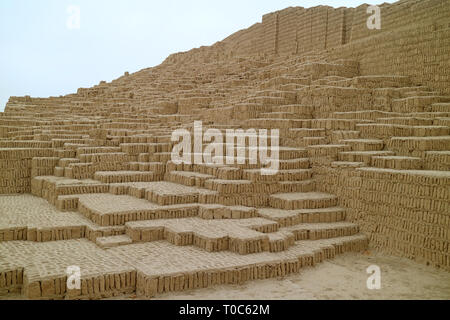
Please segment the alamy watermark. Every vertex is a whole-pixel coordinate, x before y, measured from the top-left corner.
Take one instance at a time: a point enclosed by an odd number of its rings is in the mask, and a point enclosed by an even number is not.
[[[69,15],[66,21],[66,25],[69,30],[75,30],[80,29],[81,25],[81,10],[79,6],[73,5],[71,5],[67,7],[67,14]]]
[[[371,265],[366,270],[368,274],[370,274],[369,278],[367,280],[367,288],[370,290],[380,290],[381,288],[381,270],[379,266],[375,265]]]
[[[76,266],[68,266],[66,270],[67,277],[67,281],[66,285],[68,290],[80,290],[81,288],[81,271],[80,267]]]
[[[372,5],[367,7],[367,14],[371,14],[367,21],[367,26],[369,30],[380,30],[381,28],[381,10],[380,6]]]
[[[209,129],[203,133],[203,125],[201,121],[194,122],[193,145],[192,144],[192,133],[186,129],[178,129],[173,132],[171,140],[177,143],[172,150],[171,159],[176,164],[199,164],[220,165],[249,164],[254,165],[261,164],[261,175],[275,175],[279,169],[279,129],[268,130],[264,129],[256,130],[254,129],[242,130],[227,129],[224,137],[223,132],[218,129]],[[203,143],[208,143],[205,147]],[[224,156],[224,146],[226,151]],[[270,147],[269,144],[269,135],[270,137]]]

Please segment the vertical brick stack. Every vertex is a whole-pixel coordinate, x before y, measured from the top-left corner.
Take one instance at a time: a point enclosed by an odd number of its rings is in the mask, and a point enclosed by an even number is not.
[[[450,176],[448,172],[420,171],[416,173],[408,171],[370,168],[328,168],[326,174],[316,183],[323,192],[332,192],[339,197],[340,205],[346,207],[348,220],[358,223],[363,231],[370,236],[371,246],[381,251],[415,260],[419,262],[450,270],[450,255],[449,238],[450,223],[449,206],[450,192],[448,188],[450,184]]]
[[[53,149],[46,149],[4,148],[0,148],[0,194],[31,193],[32,159],[36,157],[53,157]]]

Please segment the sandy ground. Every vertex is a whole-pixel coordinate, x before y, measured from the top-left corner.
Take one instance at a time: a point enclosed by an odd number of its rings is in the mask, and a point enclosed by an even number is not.
[[[248,282],[240,286],[236,285],[222,286],[198,290],[160,295],[154,300],[278,300],[372,300],[376,299],[391,300],[405,300],[414,299],[425,300],[429,299],[450,300],[450,273],[413,262],[409,260],[376,253],[368,252],[364,254],[349,253],[339,256],[331,261],[326,261],[312,268],[306,268],[301,273],[283,278]],[[370,265],[378,265],[381,270],[381,290],[367,290],[367,280],[369,276],[366,270]],[[125,297],[117,297],[113,299],[137,299],[134,295]],[[8,299],[16,299],[20,297],[8,297]]]

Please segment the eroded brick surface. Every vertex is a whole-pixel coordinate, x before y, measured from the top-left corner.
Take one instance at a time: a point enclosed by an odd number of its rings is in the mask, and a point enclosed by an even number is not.
[[[19,292],[31,299],[94,299],[133,292],[148,298],[164,293],[280,276],[295,272],[343,252],[364,250],[368,246],[450,271],[450,161],[448,21],[450,7],[443,1],[408,0],[382,5],[383,29],[368,31],[366,24],[366,4],[357,8],[292,8],[265,15],[261,22],[214,45],[172,55],[161,65],[88,88],[80,88],[75,94],[49,98],[11,97],[0,119],[0,194],[0,295]],[[171,153],[176,143],[170,139],[174,130],[185,129],[193,140],[194,121],[202,121],[204,134],[209,128],[225,134],[228,129],[279,130],[279,169],[272,175],[262,174],[263,163],[251,163],[251,149],[246,150],[243,163],[229,161],[229,141],[215,142],[225,156],[223,164],[175,163]],[[67,266],[80,266],[82,279],[80,290],[66,290]],[[206,143],[198,148],[191,146],[191,161],[208,148]],[[232,147],[236,155],[243,148]]]

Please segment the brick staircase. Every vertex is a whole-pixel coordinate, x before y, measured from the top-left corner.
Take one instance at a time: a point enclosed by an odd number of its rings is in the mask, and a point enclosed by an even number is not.
[[[172,57],[160,66],[125,75],[109,83],[103,82],[91,88],[80,88],[76,94],[45,99],[12,96],[0,118],[0,194],[33,194],[35,203],[48,202],[45,213],[27,204],[31,213],[13,217],[6,212],[0,213],[0,295],[19,291],[26,297],[34,299],[76,299],[108,297],[133,292],[149,298],[162,293],[283,276],[349,251],[360,252],[370,247],[450,270],[449,236],[450,97],[407,76],[391,75],[369,75],[362,73],[359,59],[337,59],[327,52],[310,52],[288,56],[270,55],[228,56],[218,49],[217,57],[195,53]],[[246,148],[242,163],[222,164],[176,164],[171,155],[175,143],[171,138],[173,130],[184,129],[192,135],[194,121],[203,121],[203,133],[214,128],[225,135],[227,129],[280,130],[279,169],[274,175],[261,174],[262,163],[251,163],[250,149]],[[67,290],[65,267],[78,264],[83,270],[82,289]],[[14,213],[14,197],[1,196],[0,201]],[[225,141],[216,145],[225,155],[230,147]]]

